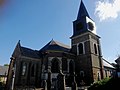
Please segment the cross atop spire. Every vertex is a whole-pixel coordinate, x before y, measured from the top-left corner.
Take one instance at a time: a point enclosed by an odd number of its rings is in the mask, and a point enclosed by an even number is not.
[[[84,16],[86,16],[90,18],[88,13],[82,0],[81,1],[81,2],[78,14],[77,19],[77,20]]]

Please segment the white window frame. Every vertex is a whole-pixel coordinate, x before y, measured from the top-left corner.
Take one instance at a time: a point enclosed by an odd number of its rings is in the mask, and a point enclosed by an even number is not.
[[[98,45],[97,43],[93,43],[94,52],[94,54],[99,55],[98,54],[99,54]],[[94,45],[96,45],[97,54],[95,53],[95,46]]]
[[[27,67],[26,63],[23,63],[22,68],[22,76],[24,76],[26,72]]]
[[[83,54],[85,54],[85,42],[79,42],[81,43],[77,43],[77,55],[81,55],[79,52],[79,44],[82,44],[83,46]]]

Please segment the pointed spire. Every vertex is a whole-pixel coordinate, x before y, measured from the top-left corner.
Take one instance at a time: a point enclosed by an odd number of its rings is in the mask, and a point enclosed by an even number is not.
[[[17,44],[17,46],[21,47],[19,46],[21,46],[20,41],[20,39]]]
[[[90,18],[88,13],[82,0],[81,1],[81,2],[78,14],[77,19],[77,20],[84,16],[86,16]]]
[[[17,53],[21,53],[21,44],[20,44],[20,39],[17,44],[12,55],[12,57],[14,57],[17,56]],[[17,52],[17,53],[16,52]]]
[[[21,49],[20,50],[21,47],[20,40],[19,40],[16,46],[16,49],[17,47],[20,51]]]

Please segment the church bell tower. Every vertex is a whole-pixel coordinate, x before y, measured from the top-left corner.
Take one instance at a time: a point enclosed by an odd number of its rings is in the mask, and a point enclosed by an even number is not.
[[[76,54],[76,70],[77,78],[80,78],[76,80],[78,80],[78,84],[78,86],[80,81],[79,80],[83,80],[85,84],[89,85],[90,84],[94,82],[95,81],[99,80],[103,78],[103,68],[102,57],[100,43],[100,37],[97,35],[96,30],[95,22],[91,19],[87,11],[83,2],[82,0],[80,6],[78,13],[77,19],[73,22],[73,34],[71,38],[71,42],[72,50],[71,48],[72,53]]]

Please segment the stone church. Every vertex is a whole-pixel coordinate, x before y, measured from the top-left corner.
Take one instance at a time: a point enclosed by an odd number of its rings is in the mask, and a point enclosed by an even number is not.
[[[73,34],[70,39],[71,39],[71,47],[54,40],[53,39],[49,42],[43,47],[39,50],[33,50],[29,48],[25,47],[24,48],[18,40],[18,42],[11,57],[10,66],[9,66],[7,82],[6,86],[6,90],[10,90],[10,88],[13,90],[20,90],[16,88],[26,87],[43,88],[47,88],[48,90],[52,89],[53,90],[65,90],[65,87],[72,87],[73,89],[71,90],[76,90],[74,88],[79,87],[83,85],[89,86],[92,83],[98,80],[100,80],[104,78],[104,68],[101,50],[100,40],[100,36],[97,35],[96,30],[95,22],[91,19],[83,2],[81,0],[80,6],[76,20],[73,23]]]

